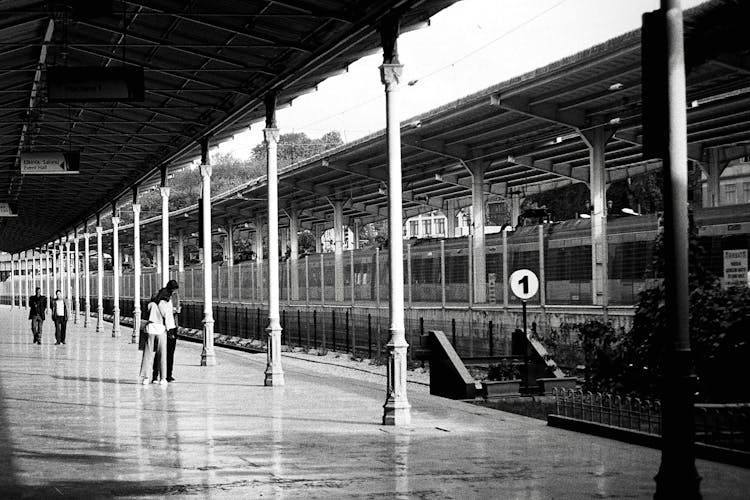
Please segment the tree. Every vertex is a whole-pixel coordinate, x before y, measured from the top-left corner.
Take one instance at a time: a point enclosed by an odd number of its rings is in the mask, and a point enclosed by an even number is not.
[[[281,134],[279,139],[277,148],[278,162],[278,167],[284,167],[306,159],[343,144],[343,140],[338,132],[333,131],[325,134],[320,138],[316,139],[310,139],[304,132],[298,132],[285,134]],[[252,160],[264,166],[266,165],[266,146],[262,143],[255,146],[252,151]]]

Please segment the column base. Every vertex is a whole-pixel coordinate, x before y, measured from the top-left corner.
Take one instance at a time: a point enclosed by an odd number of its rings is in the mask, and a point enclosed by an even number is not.
[[[103,309],[104,308],[100,307],[97,310],[97,317],[96,332],[98,333],[103,332]]]
[[[382,425],[393,425],[397,426],[404,425],[409,425],[411,422],[411,412],[410,414],[411,405],[407,402],[388,401],[383,407],[384,409],[382,421]]]
[[[134,311],[133,330],[131,338],[131,343],[134,344],[138,342],[137,339],[140,331],[141,315],[140,309],[136,311]]]
[[[217,364],[215,353],[214,349],[207,349],[205,347],[201,354],[201,359],[200,366],[216,366]]]
[[[112,338],[119,338],[121,334],[120,320],[120,316],[119,309],[115,309],[113,312],[113,321]]]
[[[89,309],[88,305],[84,311],[84,314],[83,325],[85,329],[86,327],[87,329],[90,316],[90,307]]]
[[[265,372],[264,385],[267,386],[281,386],[285,385],[284,372]]]

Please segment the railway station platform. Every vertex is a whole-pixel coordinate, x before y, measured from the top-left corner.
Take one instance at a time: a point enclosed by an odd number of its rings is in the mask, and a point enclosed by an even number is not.
[[[217,367],[199,367],[201,345],[179,341],[175,361],[175,382],[166,386],[137,384],[140,354],[125,328],[121,338],[112,338],[110,323],[100,334],[70,322],[66,345],[54,345],[53,324],[47,320],[41,346],[34,344],[24,309],[0,308],[0,498],[98,498],[102,497],[297,498],[651,498],[660,456],[659,451],[548,427],[541,421],[431,396],[424,385],[408,384],[413,424],[403,427],[381,426],[385,381],[379,376],[284,356],[285,387],[263,387],[266,356],[217,348]],[[704,498],[746,498],[750,470],[698,460]]]

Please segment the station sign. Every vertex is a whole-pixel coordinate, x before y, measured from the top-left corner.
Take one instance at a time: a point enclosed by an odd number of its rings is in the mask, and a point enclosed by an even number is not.
[[[525,301],[534,296],[539,291],[539,279],[533,271],[526,269],[521,269],[512,273],[509,279],[511,290],[518,298]]]
[[[748,249],[723,250],[724,275],[722,282],[724,288],[735,286],[741,287],[748,286]]]
[[[37,153],[21,153],[20,159],[21,175],[45,175],[68,174],[79,174],[80,154],[77,152],[39,152]]]
[[[12,204],[4,202],[0,202],[0,217],[16,217],[18,216],[17,212],[15,208]]]
[[[46,72],[48,102],[53,103],[82,102],[140,102],[144,100],[144,73],[142,67],[49,67]]]

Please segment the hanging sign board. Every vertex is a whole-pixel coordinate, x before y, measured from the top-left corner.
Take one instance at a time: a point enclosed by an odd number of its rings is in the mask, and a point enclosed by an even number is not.
[[[144,100],[144,77],[143,68],[139,67],[51,67],[46,70],[48,102],[53,103],[78,102],[139,102]]]
[[[20,159],[21,171],[21,175],[42,175],[65,174],[79,174],[80,153],[76,152],[41,152],[39,153],[21,153]]]
[[[17,217],[18,215],[15,207],[8,203],[0,202],[0,217]]]
[[[748,272],[748,249],[734,249],[732,250],[724,250],[723,255],[724,268],[723,285],[726,288],[734,286],[748,286],[747,276]]]
[[[526,269],[521,269],[512,273],[509,279],[511,290],[519,299],[526,300],[532,297],[538,292],[539,286],[539,280],[533,271]]]

